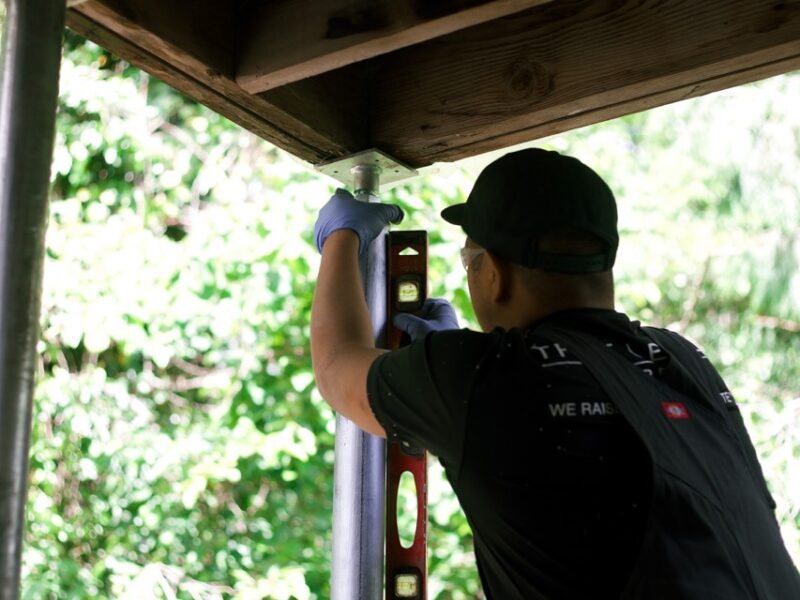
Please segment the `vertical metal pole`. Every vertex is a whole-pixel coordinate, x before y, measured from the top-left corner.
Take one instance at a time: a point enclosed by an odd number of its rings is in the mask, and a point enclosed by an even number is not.
[[[0,73],[0,600],[16,600],[19,596],[21,552],[24,522],[35,356],[40,308],[41,280],[47,216],[50,164],[52,156],[65,4],[65,0],[5,0],[7,9],[2,42],[2,65]]]
[[[332,578],[332,600],[381,600],[383,594],[385,483],[385,440],[367,433],[342,416],[337,416],[335,448]],[[377,345],[385,347],[386,288],[385,231],[370,246],[361,263],[362,278]],[[380,168],[371,165],[353,167],[356,198],[363,201],[377,201]]]

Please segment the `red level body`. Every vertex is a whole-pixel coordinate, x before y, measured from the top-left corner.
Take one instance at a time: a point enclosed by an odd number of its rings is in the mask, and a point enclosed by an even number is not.
[[[403,443],[389,441],[387,449],[386,552],[386,600],[427,600],[427,452],[422,448],[415,448]],[[399,312],[418,313],[427,295],[427,233],[423,231],[392,232],[387,236],[388,312],[388,345],[390,349],[397,349],[409,341],[406,334],[391,325],[392,317]],[[413,542],[408,548],[403,546],[398,533],[397,512],[398,489],[401,477],[405,472],[412,473],[415,483],[417,506],[416,527]]]

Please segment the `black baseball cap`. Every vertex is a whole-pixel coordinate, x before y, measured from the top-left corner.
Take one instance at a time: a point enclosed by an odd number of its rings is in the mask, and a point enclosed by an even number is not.
[[[474,242],[511,262],[527,267],[566,273],[588,273],[608,270],[613,266],[618,245],[616,201],[609,187],[597,173],[576,158],[541,149],[525,149],[507,154],[491,163],[480,173],[466,202],[448,207],[440,213],[446,221],[460,226]],[[606,250],[600,254],[556,254],[540,252],[537,244],[543,235],[565,229],[576,229],[590,232],[606,243]]]

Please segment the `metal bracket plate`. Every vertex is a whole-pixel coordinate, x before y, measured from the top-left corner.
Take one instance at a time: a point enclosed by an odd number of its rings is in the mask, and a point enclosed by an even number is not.
[[[380,184],[383,186],[419,175],[417,171],[377,149],[370,149],[343,158],[317,165],[315,169],[347,186],[352,185],[353,181],[352,169],[362,166],[376,166],[380,168]]]

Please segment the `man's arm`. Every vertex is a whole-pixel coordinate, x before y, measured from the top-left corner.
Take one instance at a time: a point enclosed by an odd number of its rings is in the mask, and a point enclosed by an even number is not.
[[[367,399],[367,375],[371,365],[384,351],[375,348],[371,321],[363,291],[358,261],[359,237],[353,230],[341,229],[329,235],[323,245],[321,263],[312,307],[311,326],[311,350],[316,381],[322,395],[332,408],[352,421],[362,429],[385,438],[386,433],[373,414]]]

